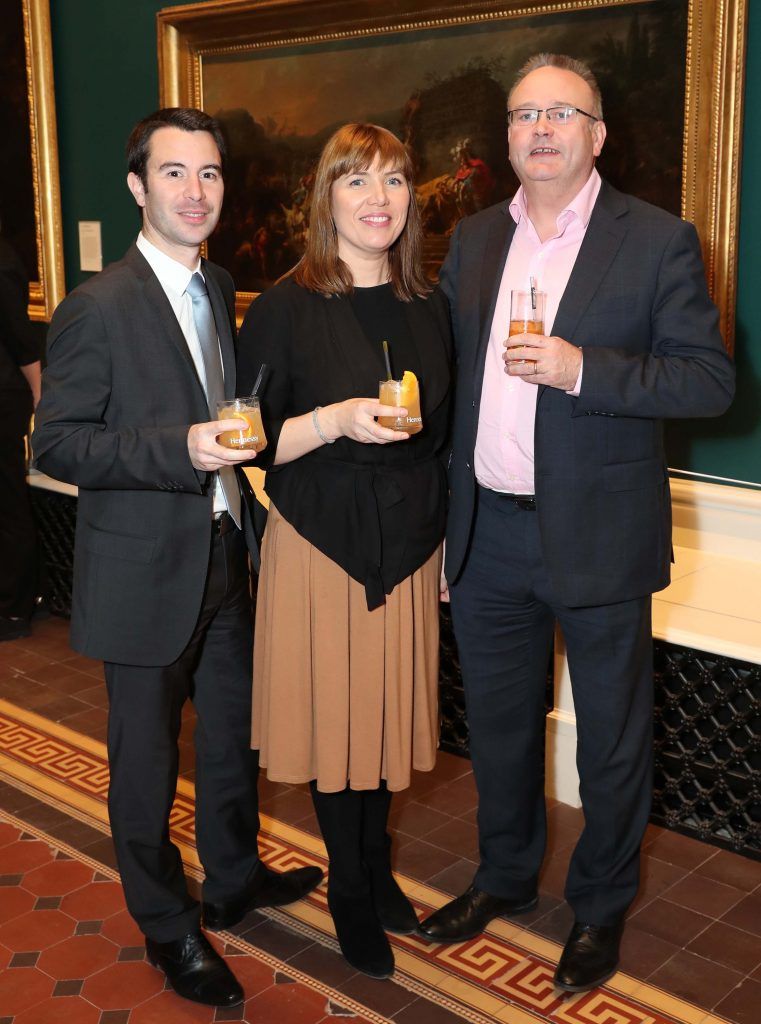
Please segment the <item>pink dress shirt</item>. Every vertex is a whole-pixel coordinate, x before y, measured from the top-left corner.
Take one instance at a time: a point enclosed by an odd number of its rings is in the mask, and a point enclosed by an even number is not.
[[[510,212],[516,224],[500,286],[486,354],[474,464],[477,481],[483,486],[504,493],[534,494],[534,426],[538,386],[505,374],[503,354],[509,326],[511,290],[528,290],[530,277],[536,278],[538,290],[546,293],[545,316],[545,335],[551,335],[556,313],[581,246],[601,185],[601,178],[594,168],[587,182],[568,206],[557,218],[557,233],[545,241],[541,241],[528,215],[523,188],[519,188],[510,205]],[[580,373],[575,390],[570,394],[578,394],[581,378]]]

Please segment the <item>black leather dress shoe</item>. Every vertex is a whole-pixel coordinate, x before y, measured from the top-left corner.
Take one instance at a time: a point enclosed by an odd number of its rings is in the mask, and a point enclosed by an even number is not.
[[[146,950],[149,961],[164,972],[174,991],[183,998],[210,1006],[229,1007],[236,1006],[243,1002],[244,996],[242,988],[224,961],[201,933],[191,933],[178,940],[161,944],[146,937]]]
[[[526,899],[513,900],[496,897],[471,886],[466,892],[435,912],[423,921],[418,928],[420,936],[431,941],[442,943],[460,942],[473,938],[481,933],[492,919],[502,915],[513,915],[528,912],[536,907],[538,900],[536,896]]]
[[[565,946],[554,977],[555,985],[565,991],[574,992],[586,991],[602,984],[616,972],[619,960],[619,948],[624,924],[609,926],[598,926],[577,922],[573,926]]]
[[[237,899],[219,904],[203,902],[203,922],[205,927],[213,931],[230,928],[241,921],[252,910],[267,907],[273,907],[285,905],[295,902],[311,891],[321,882],[324,873],[320,868],[312,866],[295,869],[281,873],[274,872],[262,865],[262,869],[257,872],[249,889]]]

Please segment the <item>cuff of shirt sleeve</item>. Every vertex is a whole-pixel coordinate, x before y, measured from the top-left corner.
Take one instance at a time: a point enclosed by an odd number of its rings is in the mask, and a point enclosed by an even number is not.
[[[572,397],[579,397],[581,388],[583,369],[583,351],[579,372],[576,381],[572,390],[565,392]]]

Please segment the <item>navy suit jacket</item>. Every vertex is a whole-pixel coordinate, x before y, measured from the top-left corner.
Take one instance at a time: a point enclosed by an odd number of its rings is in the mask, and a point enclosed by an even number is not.
[[[717,311],[708,294],[698,238],[693,226],[651,205],[620,193],[604,182],[555,319],[553,334],[583,348],[583,376],[579,398],[547,386],[539,386],[535,426],[535,491],[545,562],[558,599],[569,607],[613,603],[655,592],[669,584],[671,553],[671,506],[661,423],[663,418],[715,416],[726,410],[734,393],[734,370],[720,337]],[[497,295],[515,226],[506,201],[461,221],[455,231],[440,283],[449,300],[453,323],[457,376],[450,473],[450,503],[445,570],[448,581],[455,584],[465,562],[474,519],[476,484],[473,465],[486,351]]]
[[[189,425],[211,420],[206,398],[181,328],[157,277],[135,245],[122,258],[72,292],[57,308],[50,324],[47,364],[32,443],[37,466],[50,476],[79,486],[74,569],[71,646],[93,658],[134,665],[166,665],[177,659],[190,639],[200,610],[208,568],[214,475],[193,469],[187,446]],[[204,260],[202,265],[220,339],[227,398],[236,395],[234,287],[228,272]],[[244,515],[249,550],[258,569],[258,553],[248,517]]]

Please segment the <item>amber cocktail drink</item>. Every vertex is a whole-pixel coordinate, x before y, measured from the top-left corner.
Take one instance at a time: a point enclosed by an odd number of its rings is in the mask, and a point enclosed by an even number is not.
[[[229,449],[262,451],[266,447],[267,443],[261,418],[260,404],[257,398],[245,397],[218,403],[217,410],[217,417],[221,420],[228,420],[237,419],[241,421],[240,429],[222,432],[218,437],[218,443]]]
[[[379,425],[398,431],[414,434],[422,430],[422,417],[421,413],[419,387],[417,377],[410,371],[405,371],[402,380],[391,379],[380,381],[379,390],[379,400],[382,404],[391,406],[402,407],[407,410],[407,415],[398,417],[378,416]]]
[[[520,334],[527,334],[544,335],[544,317],[546,294],[533,289],[528,291],[512,290],[509,329],[509,337]],[[514,346],[507,347],[520,349],[526,347],[520,345]]]

